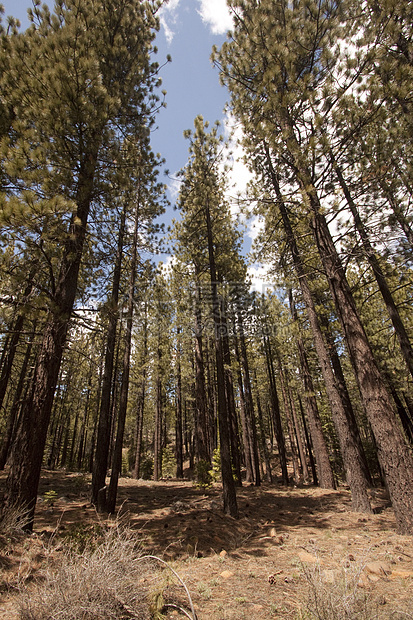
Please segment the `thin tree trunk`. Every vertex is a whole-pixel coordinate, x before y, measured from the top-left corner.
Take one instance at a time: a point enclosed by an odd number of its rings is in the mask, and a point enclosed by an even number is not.
[[[179,480],[183,478],[183,443],[182,420],[182,386],[181,363],[181,356],[180,327],[177,330],[177,348],[176,352],[177,356],[176,367],[176,410],[175,433],[175,446],[176,468],[176,476]]]
[[[246,404],[247,424],[248,439],[250,447],[252,466],[255,486],[259,486],[261,482],[260,477],[260,466],[259,457],[257,436],[251,385],[247,352],[244,327],[241,310],[238,313],[238,329],[240,345],[241,361],[241,366],[242,370]]]
[[[163,416],[162,387],[162,383],[159,366],[158,367],[158,374],[156,384],[156,408],[155,423],[154,446],[154,480],[157,481],[161,478],[162,474],[162,426]],[[158,347],[158,365],[160,361],[160,350]]]
[[[134,216],[134,227],[132,243],[130,269],[130,277],[128,291],[128,300],[126,314],[126,330],[124,336],[124,349],[122,369],[122,376],[119,401],[118,421],[116,438],[112,462],[112,467],[110,481],[107,494],[107,512],[113,514],[115,511],[119,477],[122,472],[122,451],[128,400],[129,388],[130,362],[132,343],[132,332],[134,308],[136,276],[137,269],[138,253],[139,217],[140,217],[141,199],[138,191],[135,213]]]
[[[259,394],[258,383],[256,369],[254,369],[254,380],[256,401],[257,403],[258,421],[262,451],[265,463],[265,472],[268,483],[273,483],[273,478],[271,468],[270,458],[267,446],[267,438],[264,427],[264,423],[262,410],[260,397]]]
[[[122,208],[117,244],[117,249],[113,275],[111,296],[108,302],[108,323],[106,341],[105,358],[101,391],[95,454],[92,477],[91,501],[96,507],[98,512],[106,512],[106,494],[101,491],[105,486],[109,456],[111,432],[111,400],[113,373],[116,345],[116,336],[118,321],[119,294],[126,219],[126,204]]]
[[[284,404],[285,416],[287,423],[291,452],[291,456],[293,465],[294,479],[295,484],[299,483],[301,478],[298,460],[297,447],[296,449],[294,428],[290,408],[290,403],[288,397],[286,381],[280,357],[278,356],[278,362],[279,378]]]
[[[288,393],[293,424],[294,427],[299,456],[301,465],[303,481],[306,485],[309,480],[309,473],[307,464],[307,460],[300,427],[296,410],[295,402],[292,393],[291,389],[288,385]]]
[[[200,305],[201,299],[201,294],[199,282],[197,282],[196,289],[196,296],[194,309],[195,317],[195,368],[196,372],[195,377],[196,421],[195,437],[196,443],[196,457],[197,461],[205,461],[211,464],[211,456],[209,448],[207,421],[207,402],[205,386],[204,357],[203,358],[202,318]]]
[[[148,335],[147,312],[147,303],[145,300],[144,309],[143,336],[142,369],[142,375],[141,379],[140,390],[137,401],[136,414],[136,419],[135,442],[136,447],[134,465],[132,475],[133,479],[138,479],[141,465],[142,451],[142,445],[143,425],[145,405],[146,393],[147,369],[148,351]]]
[[[237,365],[237,372],[238,386],[240,405],[240,413],[242,433],[242,440],[246,473],[246,482],[251,484],[254,480],[254,476],[252,460],[252,456],[250,438],[250,434],[248,430],[247,410],[241,366],[241,362],[237,337],[235,334],[234,342]]]
[[[35,322],[26,350],[22,366],[20,371],[19,380],[15,390],[13,402],[10,411],[3,440],[0,451],[0,470],[3,470],[8,460],[13,442],[13,438],[17,430],[18,413],[22,403],[21,399],[25,382],[27,379],[27,371],[31,355],[33,343],[36,331],[36,324]]]
[[[334,477],[322,428],[322,424],[318,409],[317,401],[314,395],[315,394],[313,382],[305,349],[301,336],[299,336],[297,340],[300,362],[300,366],[305,393],[306,407],[310,428],[310,433],[314,449],[317,466],[317,474],[314,478],[314,483],[319,485],[321,488],[332,489],[336,488]],[[309,446],[309,437],[306,442]]]
[[[226,404],[225,383],[224,365],[221,334],[222,328],[220,309],[217,288],[217,279],[209,204],[208,198],[205,206],[206,214],[207,231],[208,241],[208,252],[214,325],[215,337],[215,345],[217,380],[218,412],[218,419],[220,443],[221,471],[223,490],[223,497],[224,511],[233,517],[238,518],[238,511],[235,486],[232,471],[229,426],[229,422]]]
[[[283,430],[278,395],[276,386],[271,345],[268,337],[264,335],[264,348],[266,356],[268,378],[269,378],[271,401],[272,420],[278,449],[281,469],[282,481],[284,485],[288,485],[289,481],[288,474],[286,453],[284,432]]]
[[[222,316],[223,329],[222,342],[223,348],[225,375],[225,387],[230,429],[231,455],[232,465],[236,478],[236,486],[242,486],[240,448],[239,433],[235,401],[233,378],[231,367],[231,355],[229,343],[228,324],[226,315],[224,312]]]
[[[301,399],[298,395],[301,416],[307,447],[314,485],[318,486],[318,479],[316,465],[313,454],[313,447],[310,435],[308,431],[305,415]]]
[[[18,343],[19,342],[25,319],[25,315],[22,311],[17,317],[11,331],[11,336],[7,340],[7,347],[4,358],[2,362],[0,378],[0,410],[1,410],[13,367],[14,359]],[[22,305],[26,304],[32,291],[34,273],[30,272],[28,279],[28,283],[24,292],[22,301]]]

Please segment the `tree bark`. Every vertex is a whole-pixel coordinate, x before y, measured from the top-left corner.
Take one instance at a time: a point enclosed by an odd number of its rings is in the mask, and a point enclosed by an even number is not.
[[[22,404],[22,395],[25,382],[28,380],[27,373],[28,367],[31,357],[33,343],[36,331],[36,322],[35,324],[27,346],[22,366],[20,371],[19,378],[14,395],[13,401],[8,418],[4,435],[0,451],[0,470],[3,470],[9,457],[13,443],[13,438],[17,431],[18,413]]]

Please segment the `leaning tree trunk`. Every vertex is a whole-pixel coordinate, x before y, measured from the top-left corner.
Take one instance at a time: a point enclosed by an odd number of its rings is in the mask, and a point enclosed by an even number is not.
[[[413,349],[408,336],[407,332],[380,264],[380,262],[372,246],[366,229],[352,196],[349,188],[345,180],[340,167],[335,160],[332,152],[330,155],[332,160],[334,169],[354,220],[355,226],[360,236],[365,255],[373,271],[376,281],[394,328],[395,333],[398,339],[401,351],[407,367],[413,378]]]
[[[70,225],[70,233],[64,243],[63,255],[53,297],[53,303],[48,315],[41,347],[37,361],[33,379],[33,389],[22,410],[22,419],[16,438],[7,481],[5,500],[3,506],[4,511],[18,503],[25,507],[26,515],[26,530],[32,531],[43,456],[56,386],[77,290],[78,278],[86,234],[86,229],[94,187],[94,180],[97,158],[97,149],[85,155],[78,177],[77,208]]]
[[[300,185],[302,194],[310,206],[313,217],[312,226],[315,240],[328,281],[330,290],[346,340],[349,353],[364,406],[377,446],[378,456],[393,506],[399,530],[405,533],[413,533],[413,494],[412,490],[413,470],[413,457],[411,449],[407,444],[395,415],[391,397],[385,385],[357,310],[350,287],[345,275],[344,269],[331,236],[310,171],[303,161],[301,148],[294,134],[293,122],[285,109],[281,111],[287,136],[287,142],[294,166],[296,177]]]
[[[384,474],[400,530],[406,533],[413,531],[413,495],[412,491],[413,469],[413,459],[411,451],[407,445],[395,417],[392,403],[375,360],[367,337],[361,322],[340,260],[334,246],[327,224],[318,204],[315,191],[310,193],[313,204],[314,214],[313,224],[316,241],[326,271],[336,308],[346,339],[351,359],[367,416],[376,440],[380,465]]]
[[[351,490],[353,511],[372,512],[367,492],[368,484],[364,471],[364,464],[362,455],[359,449],[360,443],[358,439],[358,428],[348,416],[341,399],[330,363],[329,355],[323,337],[312,295],[291,224],[289,215],[281,193],[277,176],[272,164],[268,147],[265,147],[272,184],[277,198],[277,204],[280,211],[287,239],[300,285],[313,335],[314,341],[330,404],[334,425],[336,429],[339,441],[345,469],[347,482]]]

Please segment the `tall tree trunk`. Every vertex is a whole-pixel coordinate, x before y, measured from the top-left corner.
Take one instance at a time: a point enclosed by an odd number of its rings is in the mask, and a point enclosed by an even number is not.
[[[255,486],[259,486],[261,482],[260,477],[260,467],[258,447],[257,435],[252,393],[249,367],[246,344],[244,326],[242,316],[242,311],[238,311],[238,329],[240,345],[241,361],[241,365],[243,377],[246,405],[247,423],[248,438],[250,447],[253,473]]]
[[[287,423],[291,452],[291,456],[293,465],[294,479],[295,484],[299,483],[301,478],[300,473],[297,450],[295,442],[295,436],[293,423],[287,391],[288,387],[286,384],[285,376],[280,357],[278,356],[279,382],[280,380],[281,391],[284,403],[284,410]]]
[[[265,432],[263,414],[262,412],[261,401],[259,393],[257,376],[256,369],[254,369],[254,381],[256,401],[257,403],[258,421],[262,451],[265,463],[265,472],[268,483],[273,483],[273,478],[272,474],[270,458],[267,446],[267,436]]]
[[[366,480],[370,487],[372,484],[372,480],[368,465],[367,460],[360,433],[356,417],[347,386],[339,355],[337,349],[327,316],[322,313],[320,319],[322,325],[325,333],[331,362],[338,390],[350,424],[357,432],[355,435],[361,459],[361,465],[363,469]]]
[[[183,443],[182,420],[182,385],[181,362],[181,356],[180,327],[177,330],[177,348],[176,353],[177,357],[176,364],[176,410],[175,433],[175,446],[176,468],[176,477],[179,479],[183,478]]]
[[[303,195],[307,198],[313,214],[312,226],[316,243],[327,277],[330,289],[346,340],[362,399],[377,445],[379,461],[385,477],[400,531],[411,534],[413,530],[413,495],[412,491],[413,469],[413,457],[395,417],[391,398],[385,386],[357,311],[351,291],[342,264],[335,247],[310,174],[298,156],[299,146],[290,132],[290,140],[298,178]]]
[[[158,374],[156,382],[156,404],[155,421],[154,444],[154,472],[153,476],[155,481],[158,481],[162,475],[162,433],[163,411],[162,385],[161,372],[159,367],[160,365],[160,349],[158,346]]]
[[[211,287],[212,304],[215,336],[215,346],[217,377],[218,415],[219,434],[220,442],[221,472],[223,488],[223,497],[224,511],[233,517],[238,518],[238,512],[235,483],[232,472],[231,453],[229,427],[229,422],[226,404],[225,383],[225,377],[222,342],[221,336],[222,330],[221,316],[217,288],[217,278],[211,222],[208,198],[205,205],[208,242],[208,252]]]
[[[332,489],[336,488],[332,469],[325,440],[322,429],[322,424],[318,409],[314,388],[305,346],[300,333],[298,331],[298,336],[296,341],[299,354],[300,364],[300,369],[305,392],[306,408],[309,422],[311,439],[314,447],[315,457],[317,465],[317,473],[315,476],[313,467],[313,479],[315,484],[319,484],[320,488]],[[299,328],[298,319],[291,290],[290,292],[290,306],[293,320]],[[303,422],[310,454],[311,452],[310,443],[304,417]]]
[[[273,364],[273,359],[270,341],[268,337],[264,335],[264,348],[266,357],[268,378],[269,378],[271,401],[272,418],[279,455],[281,469],[282,481],[284,485],[288,485],[289,481],[288,474],[286,453],[284,432],[283,430],[278,395],[275,380],[275,376]]]
[[[225,386],[227,406],[229,419],[230,433],[231,453],[232,467],[236,477],[236,486],[242,486],[240,448],[239,433],[235,400],[233,378],[231,367],[231,355],[229,343],[228,323],[225,311],[221,318],[223,325],[223,331],[222,340],[224,360],[225,376]]]
[[[246,473],[246,483],[254,483],[253,460],[250,438],[250,433],[248,427],[247,407],[245,395],[244,386],[241,368],[241,361],[237,336],[235,334],[234,342],[236,359],[238,368],[237,369],[238,386],[240,406],[240,413],[242,432],[242,440]]]
[[[312,474],[313,480],[314,485],[319,486],[318,479],[316,465],[313,454],[313,447],[310,435],[308,429],[305,415],[304,410],[300,396],[298,396],[299,403],[301,416],[306,442]]]
[[[201,292],[199,282],[197,280],[196,289],[196,294],[194,310],[195,314],[195,381],[196,419],[195,439],[196,441],[196,455],[197,461],[203,460],[211,464],[211,454],[209,448],[207,418],[207,402],[205,384],[204,359],[203,355],[202,318],[200,305],[201,301]]]
[[[135,444],[135,454],[134,465],[132,475],[133,479],[138,479],[141,465],[142,451],[142,444],[143,426],[145,405],[146,393],[147,371],[148,351],[148,330],[147,303],[145,300],[144,307],[143,338],[142,367],[142,373],[141,382],[139,388],[136,411]]]
[[[301,430],[298,419],[295,402],[293,396],[292,391],[290,386],[288,386],[288,393],[293,424],[295,432],[296,439],[301,466],[303,481],[306,485],[309,480],[309,474],[306,455],[302,437]]]
[[[104,365],[96,441],[96,449],[93,467],[92,479],[91,500],[99,512],[104,512],[106,508],[106,495],[102,490],[105,486],[108,464],[111,433],[111,399],[114,363],[116,346],[116,336],[118,321],[119,294],[126,219],[126,204],[122,208],[117,244],[117,249],[113,275],[111,296],[108,302],[108,324],[106,338],[105,360]]]
[[[92,386],[92,363],[89,371],[88,384],[84,412],[80,434],[78,451],[77,460],[77,468],[80,472],[83,467],[83,460],[85,449],[86,440],[87,428],[89,417],[89,410],[90,398]]]
[[[11,335],[6,344],[4,358],[2,361],[0,379],[0,410],[1,410],[12,370],[16,351],[23,327],[25,318],[25,315],[22,311],[17,317],[11,331]],[[28,283],[23,294],[22,305],[26,304],[32,291],[34,273],[33,271],[29,274]]]
[[[115,511],[119,477],[122,472],[122,451],[128,400],[129,388],[130,362],[132,343],[132,332],[134,309],[136,276],[137,272],[138,254],[138,241],[141,205],[141,198],[138,191],[136,206],[134,216],[134,227],[131,252],[130,275],[128,290],[128,296],[126,324],[126,330],[124,336],[124,349],[122,369],[122,376],[120,393],[117,431],[112,462],[112,467],[110,481],[107,494],[107,512],[113,514]]]

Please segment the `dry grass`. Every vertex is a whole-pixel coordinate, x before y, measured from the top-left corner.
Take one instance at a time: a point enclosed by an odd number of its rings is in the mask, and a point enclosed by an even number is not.
[[[19,598],[20,616],[22,620],[104,620],[124,618],[132,618],[143,620],[160,617],[164,605],[163,590],[167,585],[166,580],[154,559],[142,557],[136,533],[129,529],[117,525],[100,533],[98,545],[94,539],[80,551],[78,545],[61,544],[48,550],[48,559],[35,584],[23,587]]]
[[[6,539],[22,534],[30,519],[26,508],[19,504],[15,504],[0,514],[0,538]]]
[[[296,620],[413,620],[413,616],[408,612],[395,609],[393,605],[389,608],[384,598],[379,596],[373,596],[370,590],[364,586],[364,565],[359,563],[352,564],[348,567],[335,570],[323,570],[318,564],[314,567],[302,566],[302,570],[308,585],[307,599],[303,601]]]

